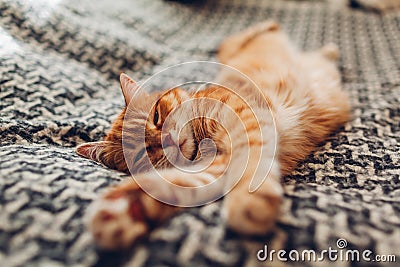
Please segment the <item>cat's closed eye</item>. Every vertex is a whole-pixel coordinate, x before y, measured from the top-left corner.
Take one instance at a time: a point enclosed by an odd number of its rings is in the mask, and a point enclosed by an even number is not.
[[[156,107],[154,115],[153,122],[155,126],[158,126],[160,117],[159,114],[157,107]]]

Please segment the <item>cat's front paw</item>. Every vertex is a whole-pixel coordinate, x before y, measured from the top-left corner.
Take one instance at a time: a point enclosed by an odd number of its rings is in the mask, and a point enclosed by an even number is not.
[[[279,182],[272,179],[267,179],[259,189],[252,193],[250,193],[243,188],[243,190],[233,190],[225,197],[223,207],[223,215],[228,227],[241,234],[254,235],[264,234],[270,231],[273,227],[278,216],[283,190]]]
[[[128,194],[122,190],[117,188],[110,191],[105,195],[91,204],[88,209],[87,216],[87,221],[88,227],[97,245],[104,249],[111,250],[125,248],[129,247],[132,244],[139,238],[146,234],[149,229],[144,217],[143,209],[138,198],[132,196],[133,192],[129,192],[132,194]]]

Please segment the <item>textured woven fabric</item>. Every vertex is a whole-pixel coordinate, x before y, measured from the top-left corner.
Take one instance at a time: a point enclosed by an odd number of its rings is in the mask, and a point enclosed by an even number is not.
[[[84,1],[72,0],[56,1],[0,0],[0,266],[66,266],[79,265],[115,266],[126,264],[133,266],[258,266],[272,263],[258,261],[255,253],[266,245],[271,249],[314,249],[318,251],[336,246],[337,238],[346,239],[348,249],[371,250],[375,254],[395,254],[400,263],[400,162],[400,13],[394,11],[383,15],[347,8],[335,9],[321,1],[203,1],[193,5],[161,0],[115,1]],[[182,212],[154,231],[149,238],[128,251],[113,253],[98,252],[84,226],[83,215],[87,206],[106,186],[117,183],[124,175],[77,156],[72,148],[81,142],[100,140],[123,105],[117,78],[121,70],[140,80],[172,64],[192,60],[215,60],[216,46],[226,36],[264,19],[275,19],[298,46],[309,51],[329,42],[338,43],[341,54],[339,65],[346,91],[351,97],[353,119],[298,167],[293,174],[283,179],[285,195],[278,224],[270,235],[259,237],[241,237],[224,228],[220,214],[221,202]],[[365,262],[334,262],[335,266],[365,266]],[[300,265],[315,265],[311,262]]]

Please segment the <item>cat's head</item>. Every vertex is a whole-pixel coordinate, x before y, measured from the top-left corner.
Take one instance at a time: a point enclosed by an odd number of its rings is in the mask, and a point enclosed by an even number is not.
[[[172,163],[177,164],[196,158],[198,151],[192,124],[190,120],[192,109],[190,104],[181,104],[190,97],[187,92],[179,88],[148,94],[139,89],[138,84],[125,74],[121,74],[120,82],[126,105],[112,126],[104,141],[86,143],[78,146],[76,150],[79,155],[99,162],[111,168],[126,172],[130,171],[135,173],[149,170],[153,166],[157,168],[168,166]]]

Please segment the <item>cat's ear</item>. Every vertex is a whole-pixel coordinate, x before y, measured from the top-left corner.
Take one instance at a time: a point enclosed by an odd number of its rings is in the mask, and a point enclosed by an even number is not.
[[[121,73],[120,78],[120,84],[121,88],[125,101],[126,106],[128,106],[130,101],[135,94],[139,88],[139,85],[132,79],[127,75],[125,73]]]
[[[98,162],[102,163],[102,159],[105,153],[105,149],[109,144],[111,142],[105,141],[101,141],[97,142],[91,142],[82,144],[77,147],[76,148],[76,153],[81,156],[95,161]]]

